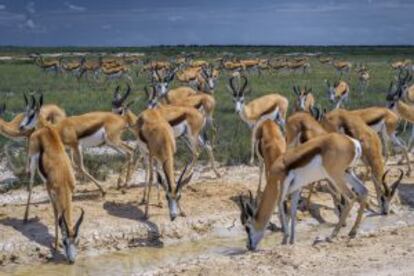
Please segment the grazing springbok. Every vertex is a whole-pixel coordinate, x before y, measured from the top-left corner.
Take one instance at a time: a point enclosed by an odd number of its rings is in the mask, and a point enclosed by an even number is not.
[[[58,131],[58,130],[47,122],[44,127],[35,131],[29,138],[28,156],[30,161],[26,169],[32,178],[37,170],[46,186],[53,209],[55,226],[55,234],[54,247],[58,250],[58,227],[61,230],[62,240],[65,256],[69,263],[74,263],[77,255],[76,246],[78,242],[80,226],[83,220],[84,214],[83,208],[79,218],[75,224],[73,224],[73,216],[72,197],[75,186],[75,178],[71,163],[66,153]],[[36,113],[40,113],[41,103],[36,106]]]
[[[76,166],[80,169],[81,173],[96,185],[100,191],[102,195],[105,195],[105,191],[102,186],[103,185],[85,170],[83,159],[83,147],[92,147],[106,145],[112,148],[124,156],[127,162],[121,170],[118,181],[118,188],[120,188],[120,184],[125,171],[127,180],[131,172],[133,153],[134,149],[132,148],[121,139],[122,134],[131,126],[128,121],[122,116],[108,112],[90,112],[82,115],[67,117],[55,125],[57,131],[64,145],[70,148],[73,155]],[[39,116],[39,109],[30,106],[26,108],[25,116],[19,126],[22,131],[28,131],[41,128],[48,123],[43,117]],[[29,182],[29,192],[27,210],[30,202],[31,194],[32,181]],[[44,96],[40,96],[39,102],[39,106],[42,106]],[[26,221],[28,214],[28,210],[25,214]]]
[[[275,93],[266,95],[255,99],[246,104],[244,103],[245,97],[250,91],[245,91],[248,84],[248,79],[244,76],[240,77],[244,82],[242,85],[238,86],[234,83],[235,77],[230,78],[229,82],[232,93],[234,104],[235,102],[235,110],[243,121],[252,129],[251,144],[251,153],[250,164],[254,164],[254,149],[256,142],[256,137],[257,127],[261,124],[257,123],[266,119],[277,120],[283,129],[288,107],[288,101],[285,97]]]
[[[329,100],[333,103],[335,103],[335,108],[340,108],[342,104],[345,100],[348,100],[350,89],[348,84],[344,81],[336,81],[332,86],[329,80],[325,80],[325,82],[327,86],[327,93]]]
[[[344,224],[356,198],[360,206],[356,220],[348,236],[355,237],[360,224],[366,204],[368,192],[359,178],[350,169],[359,159],[362,153],[361,144],[356,140],[344,135],[333,133],[316,137],[305,143],[289,149],[283,155],[272,161],[271,170],[258,209],[253,198],[247,203],[240,195],[241,210],[241,220],[246,230],[248,237],[247,246],[248,250],[255,250],[258,244],[263,237],[265,229],[277,204],[280,218],[284,234],[282,244],[286,244],[288,240],[292,245],[295,241],[295,235],[296,213],[301,189],[313,182],[324,179],[328,179],[337,192],[343,197],[340,218],[328,240],[336,237]],[[288,227],[286,200],[291,197],[290,215],[292,224]]]
[[[321,64],[332,64],[333,60],[333,58],[331,57],[319,57],[318,59]]]
[[[301,89],[299,86],[293,86],[293,91],[297,97],[294,108],[295,111],[301,110],[302,111],[311,112],[315,104],[315,100],[313,95],[312,92],[312,88],[307,88],[307,86]]]
[[[375,187],[377,200],[380,211],[381,214],[386,215],[389,213],[390,205],[399,182],[390,189],[394,192],[389,194],[389,189],[385,188],[386,184],[380,180],[384,177],[384,162],[382,154],[382,145],[379,137],[376,131],[371,128],[358,116],[342,109],[336,109],[324,115],[321,121],[322,126],[329,132],[342,132],[360,142],[362,146],[362,161],[371,169],[373,182]]]
[[[165,191],[166,198],[168,203],[170,218],[173,222],[178,215],[185,215],[180,205],[181,194],[182,188],[191,180],[192,172],[185,177],[187,165],[176,182],[175,183],[174,166],[174,155],[176,151],[176,147],[174,135],[174,131],[167,121],[162,117],[157,109],[149,109],[138,116],[137,121],[133,128],[138,142],[138,146],[141,152],[149,157],[149,162],[147,168],[147,174],[149,178],[144,191],[144,201],[146,202],[145,213],[145,217],[148,219],[150,194],[153,180],[153,160],[155,160],[159,169],[157,171],[157,177],[158,183],[162,186]],[[162,170],[164,176],[158,171]]]

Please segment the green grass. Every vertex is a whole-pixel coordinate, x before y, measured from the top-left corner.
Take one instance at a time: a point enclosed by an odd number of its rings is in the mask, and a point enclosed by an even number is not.
[[[351,92],[349,102],[344,103],[346,107],[353,108],[377,105],[385,106],[385,95],[394,74],[390,66],[390,61],[405,58],[414,58],[414,48],[410,47],[316,47],[296,48],[282,47],[174,47],[161,47],[159,48],[129,48],[103,49],[107,51],[136,51],[145,52],[148,59],[167,58],[185,51],[190,52],[197,51],[201,58],[210,59],[221,56],[221,52],[232,52],[239,56],[246,56],[246,52],[260,52],[262,57],[273,57],[282,53],[303,51],[314,52],[322,51],[335,52],[335,56],[348,60],[355,64],[361,62],[369,64],[371,78],[368,89],[364,96],[357,94],[357,75],[353,71],[349,77]],[[114,82],[106,85],[91,85],[83,80],[78,82],[74,77],[50,74],[46,74],[33,64],[25,62],[14,63],[10,62],[0,63],[0,102],[6,102],[8,109],[5,118],[9,119],[17,113],[23,111],[23,102],[22,93],[39,90],[43,92],[46,103],[55,103],[63,107],[69,116],[97,110],[111,110],[111,101],[113,90],[118,83]],[[235,113],[231,96],[226,87],[229,73],[222,72],[215,94],[217,105],[215,116],[216,123],[218,127],[217,144],[215,148],[216,159],[226,164],[236,164],[246,162],[249,157],[250,131]],[[316,58],[310,58],[311,70],[309,74],[265,72],[260,76],[255,73],[248,74],[252,93],[246,101],[270,92],[276,92],[288,97],[292,107],[293,99],[292,84],[311,86],[319,106],[331,108],[326,97],[325,78],[333,81],[338,78],[332,66],[328,65],[321,65]],[[141,75],[137,77],[135,73],[139,68],[134,66],[132,75],[134,82],[132,98],[140,97],[139,101],[132,109],[137,113],[144,109],[145,102],[143,88],[147,83],[146,76]],[[14,48],[0,48],[3,53],[19,55],[32,52],[48,52],[59,51],[63,49],[44,49]],[[83,50],[94,51],[101,49],[81,49],[64,48],[65,51],[79,51]],[[4,143],[5,138],[0,138],[0,143]],[[175,82],[172,87],[179,86]]]

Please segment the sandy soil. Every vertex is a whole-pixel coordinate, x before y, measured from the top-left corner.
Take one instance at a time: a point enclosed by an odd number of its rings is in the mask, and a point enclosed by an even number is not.
[[[294,246],[280,246],[281,234],[268,231],[273,240],[257,252],[246,252],[243,245],[235,253],[210,255],[200,254],[190,259],[182,260],[172,265],[161,265],[146,272],[150,274],[199,274],[203,275],[256,274],[340,274],[412,274],[414,270],[414,229],[410,222],[413,217],[409,207],[414,205],[414,191],[413,178],[406,177],[399,189],[402,205],[394,204],[395,213],[382,222],[382,218],[367,218],[365,227],[355,240],[345,238],[346,231],[342,232],[341,238],[333,243],[312,245],[315,238],[329,232],[336,219],[331,207],[331,198],[326,194],[321,193],[315,196],[311,214],[307,212],[299,213],[301,221],[298,230],[299,242]],[[143,171],[138,171],[131,187],[123,191],[115,190],[116,176],[111,177],[105,184],[108,194],[102,199],[92,184],[79,184],[74,198],[75,214],[79,214],[79,207],[83,207],[86,213],[84,222],[81,228],[80,251],[80,258],[94,256],[136,247],[159,247],[218,237],[223,238],[244,238],[245,234],[239,222],[240,213],[237,203],[237,195],[250,189],[255,191],[258,183],[258,167],[237,166],[235,167],[220,167],[223,178],[215,179],[213,173],[203,167],[197,167],[192,184],[185,189],[182,198],[182,205],[188,217],[178,217],[174,222],[170,222],[163,194],[164,208],[157,206],[156,189],[153,190],[149,221],[143,218],[143,207],[136,203],[141,199],[143,188]],[[51,249],[54,231],[52,210],[47,195],[42,186],[37,186],[34,192],[29,223],[23,224],[24,203],[26,199],[26,192],[22,190],[12,191],[0,195],[0,269],[27,264],[52,262],[63,263],[63,255]],[[277,222],[275,215],[271,221]]]

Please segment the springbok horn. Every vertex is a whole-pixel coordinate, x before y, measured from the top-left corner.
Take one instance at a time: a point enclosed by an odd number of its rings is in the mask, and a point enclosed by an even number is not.
[[[24,93],[23,96],[24,96],[25,106],[28,106],[28,99],[26,93]]]
[[[385,194],[388,195],[390,194],[390,191],[385,181],[387,175],[390,170],[389,168],[383,175],[382,180],[382,184],[384,188]]]
[[[130,94],[131,90],[131,88],[128,82],[127,86],[127,90],[123,97],[122,96],[121,102],[123,102],[127,99]]]
[[[240,90],[241,93],[243,93],[245,89],[246,88],[248,83],[248,79],[244,76],[241,76],[241,77],[244,81],[242,88]]]
[[[400,174],[397,180],[392,184],[391,185],[391,197],[394,196],[395,193],[397,188],[401,181],[403,177],[404,173],[402,169],[399,169],[400,173]]]
[[[79,232],[80,225],[82,224],[84,216],[84,212],[85,213],[83,208],[81,208],[81,214],[76,223],[74,229],[74,236],[77,237]]]

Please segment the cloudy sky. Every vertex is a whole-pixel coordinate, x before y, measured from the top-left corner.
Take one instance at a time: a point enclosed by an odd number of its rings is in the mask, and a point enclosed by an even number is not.
[[[410,0],[332,0],[328,1],[318,0],[283,0],[279,1],[263,0],[136,0],[39,0],[35,1],[13,0],[0,0],[0,45],[57,46],[71,45],[86,46],[131,46],[191,44],[255,44],[278,45],[317,45],[404,44],[414,45],[414,1]]]

